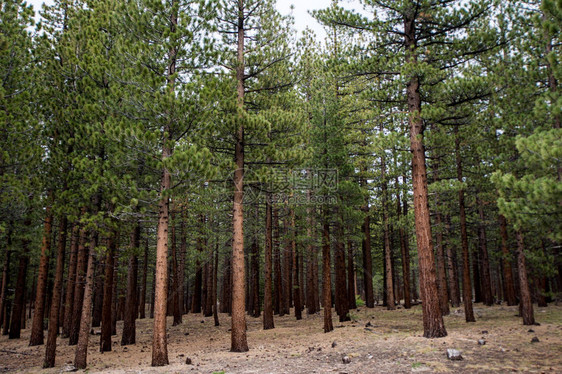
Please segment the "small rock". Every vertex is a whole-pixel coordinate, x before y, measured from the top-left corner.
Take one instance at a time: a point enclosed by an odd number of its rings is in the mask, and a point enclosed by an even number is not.
[[[487,342],[483,339],[479,339],[478,342],[479,345],[485,345],[486,343]]]
[[[360,309],[357,309],[357,312],[360,312]]]
[[[369,354],[367,354],[366,357],[369,361],[370,360],[373,358],[373,355]]]
[[[372,326],[371,322],[366,322],[368,323],[364,326],[367,327],[372,327]]]
[[[192,361],[191,358],[187,357],[185,363],[188,365],[192,365]]]
[[[178,357],[185,357],[185,355],[183,354],[179,354]]]
[[[62,370],[62,372],[76,372],[79,370],[73,365],[69,365],[65,366]]]
[[[538,338],[538,336],[537,338],[536,336],[532,338],[531,343],[541,342],[540,341]]]
[[[463,358],[460,351],[459,351],[455,349],[447,349],[447,358],[450,360],[456,361],[459,360],[463,360]]]
[[[331,348],[335,348],[337,345],[338,344],[334,341],[331,346],[333,347]]]
[[[342,358],[342,362],[345,364],[349,364],[351,361],[349,357],[347,356],[343,356]]]
[[[369,328],[365,328],[365,330],[369,332],[373,332],[373,330]]]
[[[201,323],[205,323],[205,321],[203,320],[201,320]]]
[[[500,345],[499,350],[502,352],[506,352],[506,350],[502,347]]]
[[[184,335],[187,336],[189,335],[189,332],[185,332]]]
[[[529,329],[528,331],[529,333],[533,333],[536,332],[532,329]]]
[[[533,324],[536,326],[540,326],[540,323],[536,322]]]
[[[316,351],[322,351],[322,348],[320,347],[316,349],[318,350]]]
[[[484,330],[480,333],[484,334],[488,334],[488,331],[486,330]]]

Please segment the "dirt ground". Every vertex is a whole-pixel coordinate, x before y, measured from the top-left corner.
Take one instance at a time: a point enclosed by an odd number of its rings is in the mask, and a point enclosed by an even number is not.
[[[118,325],[118,335],[113,338],[113,352],[99,353],[99,336],[91,335],[88,356],[89,369],[81,372],[94,373],[279,373],[400,373],[423,372],[482,373],[498,372],[562,373],[562,306],[551,305],[546,308],[535,308],[536,319],[541,326],[523,326],[520,318],[516,317],[517,307],[498,306],[490,307],[475,304],[476,323],[465,324],[462,309],[454,309],[445,319],[448,337],[430,340],[422,337],[421,306],[407,310],[387,311],[380,306],[373,309],[361,308],[351,312],[352,322],[341,323],[334,317],[334,331],[326,334],[322,331],[322,315],[303,316],[304,320],[296,321],[293,316],[275,317],[275,329],[266,331],[262,330],[262,320],[248,317],[248,342],[251,350],[246,353],[230,353],[230,320],[226,314],[220,314],[221,327],[214,327],[213,319],[191,314],[183,315],[183,324],[173,328],[168,320],[168,347],[170,366],[150,368],[152,319],[137,320],[137,345],[123,347],[119,344],[122,321]],[[68,370],[73,360],[75,348],[67,346],[67,339],[58,339],[56,368],[41,370],[45,346],[28,347],[29,329],[25,329],[20,340],[8,340],[7,336],[0,336],[0,372],[35,373],[59,373]],[[449,361],[446,356],[447,347],[461,351],[464,361]],[[342,356],[349,356],[350,364],[342,363]],[[485,345],[478,345],[479,339],[485,339]],[[531,343],[532,337],[537,337],[539,342]],[[186,358],[193,360],[191,365],[186,364]]]

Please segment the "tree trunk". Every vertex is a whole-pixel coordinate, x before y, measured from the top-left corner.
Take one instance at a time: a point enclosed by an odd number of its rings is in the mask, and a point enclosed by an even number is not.
[[[480,267],[479,248],[475,245],[472,251],[472,271],[473,275],[472,277],[474,285],[474,302],[477,303],[482,302],[482,292],[480,272]]]
[[[218,257],[219,247],[218,238],[217,240],[214,257],[213,276],[213,288],[212,292],[213,296],[213,309],[214,325],[216,326],[220,326],[218,315],[217,294],[217,287]]]
[[[74,362],[74,366],[78,369],[85,369],[87,366],[87,351],[90,332],[90,327],[92,307],[95,264],[95,256],[98,236],[98,234],[94,232],[91,239],[86,271],[84,291],[83,302],[79,327],[79,333]]]
[[[9,327],[9,339],[19,339],[22,326],[22,313],[25,313],[24,295],[25,291],[27,270],[29,262],[29,248],[30,242],[25,238],[22,242],[22,252],[20,256],[16,285],[14,293],[13,306],[11,316],[11,321]],[[32,222],[28,221],[25,226],[29,226]]]
[[[356,293],[355,280],[356,276],[355,272],[354,257],[353,243],[351,239],[348,239],[347,246],[347,289],[348,309],[357,309],[356,298]]]
[[[80,232],[80,226],[77,221],[73,223],[70,250],[70,254],[67,277],[67,282],[65,296],[64,315],[64,319],[62,333],[63,338],[69,338],[72,322],[73,308],[73,304],[76,279],[77,260]]]
[[[449,290],[450,298],[452,307],[460,307],[460,295],[458,281],[458,275],[456,263],[456,256],[452,245],[448,242],[446,243],[447,261],[448,278]],[[446,216],[446,223],[445,232],[450,233],[450,217]]]
[[[121,343],[122,346],[136,343],[136,319],[138,307],[137,304],[137,286],[138,264],[137,254],[140,247],[140,224],[137,222],[131,236],[131,253],[129,258],[127,280],[127,291],[123,331]]]
[[[386,299],[385,299],[387,310],[395,310],[395,304],[393,276],[392,256],[390,238],[390,233],[387,200],[387,183],[385,174],[386,170],[386,162],[383,151],[383,155],[381,158],[381,193],[382,197],[381,201],[382,208],[384,253],[385,273],[384,275],[385,281]],[[383,132],[382,121],[379,130],[382,135]]]
[[[524,325],[534,325],[535,323],[533,307],[530,292],[527,274],[526,263],[524,249],[524,241],[523,236],[520,230],[516,230],[517,248],[517,263],[518,269],[521,300],[521,306],[520,310]]]
[[[12,251],[7,247],[5,260],[3,268],[2,277],[2,286],[0,292],[0,326],[4,326],[4,312],[6,304],[7,298],[7,293],[9,278],[10,263],[10,259]],[[11,233],[8,233],[8,247],[11,246]]]
[[[507,223],[506,218],[502,215],[499,216],[500,227],[502,258],[503,275],[506,298],[507,303],[510,307],[517,304],[512,268],[511,265],[511,255],[509,249],[508,250]]]
[[[43,364],[43,368],[50,368],[55,366],[56,347],[56,343],[59,326],[59,316],[62,297],[63,280],[65,256],[65,251],[67,236],[67,220],[66,216],[62,216],[59,223],[59,235],[57,249],[57,259],[55,271],[55,279],[54,283],[51,308],[50,310],[45,358]]]
[[[277,208],[273,208],[273,229],[274,233],[273,242],[274,255],[273,253],[274,267],[274,290],[273,299],[274,309],[274,313],[280,316],[284,316],[284,311],[282,307],[283,299],[282,277],[281,270],[281,264],[280,243],[279,239],[280,235],[279,218],[279,212]]]
[[[142,278],[140,295],[139,310],[139,319],[145,319],[146,300],[147,284],[148,262],[149,237],[148,230],[147,231],[144,251],[143,264],[143,271]]]
[[[338,314],[340,322],[348,321],[350,320],[347,296],[346,278],[345,255],[344,235],[342,223],[338,220],[336,223],[336,241],[334,249],[335,284],[335,301],[336,313]]]
[[[186,262],[187,240],[185,226],[185,215],[183,211],[181,215],[180,232],[180,244],[179,263],[178,278],[179,278],[177,290],[178,294],[178,300],[180,307],[180,314],[182,315],[187,312],[184,294],[185,290],[185,268]]]
[[[265,237],[264,260],[264,306],[263,325],[265,330],[274,328],[273,310],[272,267],[272,248],[273,244],[272,239],[273,231],[272,216],[271,195],[269,192],[266,198],[266,232]]]
[[[181,287],[179,273],[178,259],[177,252],[176,240],[175,219],[174,220],[175,215],[172,212],[171,217],[172,222],[171,233],[171,241],[172,263],[172,285],[171,290],[172,294],[173,322],[172,326],[176,326],[182,323],[182,317],[180,299],[179,295]]]
[[[459,204],[460,220],[461,242],[463,258],[463,300],[466,322],[475,322],[472,303],[472,286],[470,276],[469,248],[468,241],[465,207],[464,188],[459,189]],[[458,127],[454,127],[455,139],[455,153],[457,173],[457,178],[459,182],[463,183],[462,164],[460,150],[460,138],[458,134]]]
[[[298,252],[296,248],[296,234],[295,217],[295,213],[292,208],[290,212],[291,226],[291,251],[293,255],[293,265],[292,263],[293,279],[294,284],[293,287],[294,311],[296,320],[302,319],[302,304],[301,293],[300,274],[300,270],[301,256]]]
[[[290,211],[288,215],[284,221],[285,245],[285,249],[283,255],[282,285],[284,298],[283,298],[281,307],[283,310],[283,314],[290,314],[290,311],[292,295],[291,288],[292,290],[292,260],[293,256],[291,243],[290,236],[290,230],[288,221],[290,217]]]
[[[318,294],[317,282],[317,278],[315,275],[315,263],[317,262],[316,249],[313,239],[313,232],[314,220],[312,212],[312,208],[308,205],[307,210],[307,249],[306,253],[308,254],[307,259],[307,275],[306,279],[307,283],[306,290],[306,297],[307,315],[315,314],[318,310],[316,307],[316,298]],[[311,191],[307,191],[307,196],[310,202],[311,196]]]
[[[117,233],[112,231],[108,240],[108,245],[105,263],[104,276],[104,292],[102,310],[102,318],[100,342],[100,352],[112,351],[112,343],[111,339],[112,333],[112,321],[113,317],[112,312],[112,307],[114,303],[113,296],[114,285],[115,261],[117,242]]]
[[[372,262],[371,245],[370,222],[368,199],[368,197],[365,205],[361,208],[365,215],[362,227],[362,231],[363,235],[362,242],[363,268],[363,277],[365,296],[365,303],[368,308],[374,308],[374,300],[372,280]],[[361,184],[364,188],[367,182],[363,179],[361,179]]]
[[[330,248],[330,236],[327,212],[325,212],[324,217],[322,243],[323,265],[322,271],[323,273],[322,295],[324,312],[324,332],[326,333],[333,330],[333,325],[331,311],[332,302],[331,297],[331,271]]]
[[[447,335],[442,316],[436,282],[435,263],[432,240],[427,184],[427,176],[425,160],[425,151],[423,143],[423,122],[420,114],[421,110],[420,84],[418,76],[412,76],[407,84],[407,99],[409,113],[410,138],[412,157],[412,176],[414,203],[415,225],[418,251],[420,280],[420,292],[422,300],[422,305],[424,332],[424,337],[429,338],[442,337]],[[417,64],[415,25],[414,19],[406,19],[404,24],[405,32],[406,62]]]
[[[490,272],[490,268],[487,244],[487,237],[485,223],[485,218],[483,206],[483,203],[479,198],[477,202],[479,213],[479,219],[480,217],[478,232],[481,264],[482,286],[483,303],[488,306],[493,306],[492,284]]]
[[[260,288],[259,265],[259,248],[258,239],[254,237],[254,241],[252,245],[251,264],[251,288],[252,292],[250,296],[252,307],[250,310],[250,314],[255,318],[259,318],[261,313],[260,303],[259,300]],[[216,273],[216,267],[213,272]]]
[[[104,268],[103,259],[99,260],[95,267],[96,271],[95,278],[93,301],[92,327],[100,327],[103,310],[103,277],[101,273]]]
[[[76,345],[78,341],[80,322],[82,311],[84,292],[84,286],[86,282],[86,274],[89,248],[86,246],[87,234],[86,228],[82,227],[80,230],[80,234],[78,247],[77,258],[76,276],[72,312],[71,328],[69,338],[69,345]]]
[[[412,298],[411,294],[410,275],[410,264],[409,241],[409,237],[407,229],[401,225],[399,229],[400,233],[401,253],[402,261],[403,285],[404,291],[404,307],[407,309],[411,308],[411,302]],[[406,197],[404,197],[403,202],[403,216],[407,218],[408,210],[408,205]],[[415,276],[413,279],[413,287],[415,291]],[[404,176],[404,180],[406,179]]]
[[[53,218],[51,206],[46,206],[46,215],[44,223],[44,229],[41,250],[40,264],[38,272],[37,285],[35,299],[35,310],[32,325],[29,346],[43,345],[44,341],[44,316],[46,296],[47,287],[48,269],[49,258],[51,249],[52,223]],[[49,201],[52,201],[52,192],[49,192]]]
[[[443,315],[447,315],[450,313],[449,306],[449,298],[447,290],[446,274],[445,265],[445,260],[443,244],[443,227],[442,216],[440,212],[436,212],[436,225],[438,229],[436,236],[436,249],[437,271],[438,289],[439,293],[441,310]],[[439,205],[440,202],[437,196],[437,204]]]

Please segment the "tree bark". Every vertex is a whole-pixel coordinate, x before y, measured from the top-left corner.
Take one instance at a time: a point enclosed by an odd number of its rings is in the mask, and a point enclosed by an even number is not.
[[[67,236],[67,220],[66,216],[62,216],[59,223],[59,233],[57,248],[57,258],[51,308],[50,310],[45,358],[43,364],[43,368],[50,368],[55,366],[56,347],[56,343],[59,326],[59,316],[62,297],[63,280],[65,256],[65,251]]]
[[[64,315],[64,319],[62,333],[62,338],[69,338],[72,323],[73,307],[74,294],[76,279],[77,257],[80,233],[80,226],[77,220],[73,223],[70,250],[70,254],[67,277],[67,282],[65,296]]]
[[[2,277],[2,286],[0,292],[0,326],[4,326],[4,312],[6,304],[8,284],[9,280],[10,260],[11,255],[12,251],[7,247],[6,255],[3,268]],[[8,245],[11,246],[11,233],[8,233]]]
[[[350,320],[347,296],[346,278],[345,255],[344,234],[342,222],[338,221],[336,223],[336,241],[334,249],[335,284],[335,301],[336,313],[338,314],[340,322],[348,321]]]
[[[294,312],[296,320],[302,319],[302,303],[301,294],[300,273],[300,264],[302,260],[301,257],[296,248],[296,238],[295,213],[292,208],[290,212],[291,228],[291,250],[293,257],[292,272],[293,270],[293,283],[294,281],[293,290],[294,308]]]
[[[502,263],[504,284],[507,304],[510,306],[516,305],[517,303],[512,269],[511,264],[511,255],[508,246],[507,222],[506,218],[502,215],[499,216],[500,228],[501,243],[502,257]]]
[[[86,282],[86,274],[89,248],[86,246],[87,234],[86,228],[82,227],[80,230],[80,234],[78,247],[77,258],[76,276],[72,312],[71,328],[69,338],[69,345],[76,345],[78,341],[80,322],[82,311],[84,292],[84,286]]]
[[[149,240],[148,229],[147,231],[144,251],[143,264],[143,271],[142,276],[140,296],[139,309],[139,319],[145,319],[146,300],[147,284],[148,262],[148,258]]]
[[[392,310],[396,309],[395,304],[393,274],[392,254],[391,250],[390,235],[387,200],[387,192],[388,188],[386,178],[386,159],[385,161],[384,150],[381,159],[381,198],[383,225],[383,236],[385,271],[384,277],[385,281],[386,298],[385,300],[387,309]],[[383,132],[382,121],[379,130],[382,135]]]
[[[436,236],[436,251],[437,269],[438,289],[439,293],[441,310],[443,315],[447,315],[450,313],[449,306],[449,298],[447,290],[446,274],[445,265],[445,260],[443,244],[443,227],[442,216],[440,212],[436,212],[436,225],[438,226],[438,230]],[[440,204],[439,199],[437,196],[437,204]]]
[[[482,289],[483,303],[488,306],[492,306],[493,304],[492,285],[487,244],[487,237],[485,223],[485,219],[483,203],[479,198],[477,202],[479,213],[479,218],[480,218],[478,231],[481,266],[480,266],[482,278]]]
[[[266,229],[264,255],[264,268],[265,272],[264,277],[264,305],[263,326],[265,330],[274,328],[273,310],[272,267],[272,248],[273,244],[272,240],[273,233],[271,197],[270,192],[266,197]]]
[[[407,84],[407,95],[408,109],[410,113],[409,123],[410,129],[410,144],[412,155],[412,175],[414,202],[414,211],[420,275],[420,292],[422,300],[422,310],[424,330],[424,337],[429,338],[442,337],[447,335],[442,316],[436,282],[435,262],[433,250],[430,216],[428,200],[427,177],[425,158],[425,150],[423,142],[423,122],[421,116],[421,107],[420,84],[418,76],[412,76]],[[406,56],[406,63],[417,64],[416,45],[416,28],[414,14],[411,19],[406,16],[404,21]]]
[[[322,242],[323,266],[322,270],[323,276],[322,294],[324,314],[324,332],[326,333],[333,330],[333,325],[331,311],[332,302],[331,297],[331,274],[330,245],[330,233],[327,212],[325,212],[324,215]]]
[[[182,316],[181,309],[180,298],[179,294],[181,289],[180,285],[179,268],[177,252],[176,239],[175,220],[174,218],[175,216],[172,212],[171,217],[172,222],[171,233],[171,241],[172,263],[172,285],[171,289],[172,295],[173,321],[172,326],[176,326],[182,323]]]
[[[362,231],[363,235],[362,242],[363,268],[363,277],[365,296],[365,303],[367,308],[374,308],[374,300],[372,280],[372,262],[371,245],[370,220],[368,198],[367,200],[361,209],[365,215],[362,227]],[[364,188],[367,183],[365,179],[361,179],[361,184]]]
[[[75,354],[74,365],[77,369],[85,369],[87,366],[87,351],[90,332],[93,292],[95,265],[95,249],[97,245],[98,234],[94,231],[90,244],[90,248],[87,261],[83,301],[80,320],[78,340]]]
[[[475,322],[472,303],[472,286],[470,276],[470,269],[469,250],[466,219],[465,206],[464,188],[459,189],[459,203],[460,221],[461,241],[463,260],[463,300],[466,322]],[[462,168],[462,164],[460,150],[460,138],[458,134],[458,127],[454,127],[455,137],[455,152],[457,175],[458,182],[463,182]]]
[[[112,231],[108,240],[108,245],[105,263],[104,276],[104,292],[102,310],[102,318],[100,342],[100,352],[112,351],[112,343],[111,339],[112,333],[112,306],[114,302],[113,297],[115,265],[115,261],[117,242],[117,233]]]
[[[347,246],[347,292],[348,306],[349,310],[357,308],[356,299],[356,292],[355,281],[356,277],[354,261],[354,254],[353,243],[351,239],[348,239]]]
[[[137,304],[137,286],[138,264],[137,254],[140,247],[140,224],[136,223],[135,227],[131,235],[131,253],[129,257],[127,280],[127,291],[123,331],[121,345],[128,345],[136,343],[136,319],[138,307]]]
[[[533,307],[531,297],[527,275],[526,263],[524,249],[524,241],[523,236],[520,230],[516,230],[517,248],[517,263],[518,269],[521,300],[521,306],[520,310],[524,325],[534,325],[535,323]]]
[[[411,303],[412,297],[411,293],[410,276],[410,263],[409,242],[409,238],[408,231],[405,227],[401,225],[399,230],[400,234],[401,251],[402,261],[403,284],[404,292],[404,307],[407,309],[411,308]],[[405,196],[402,203],[403,205],[403,216],[407,218],[408,210],[408,204]],[[415,291],[415,277],[413,280],[413,286]],[[404,176],[404,180],[406,179]],[[398,205],[398,209],[400,208]]]
[[[18,273],[14,295],[11,317],[11,321],[9,327],[9,339],[19,339],[20,337],[22,325],[22,314],[25,313],[24,295],[25,291],[26,283],[27,270],[29,262],[29,248],[30,242],[26,238],[22,242],[22,251],[19,262]],[[26,226],[32,225],[31,224],[30,220],[26,224]]]
[[[317,262],[316,249],[313,238],[313,231],[314,221],[312,209],[309,205],[307,208],[307,259],[307,275],[306,279],[307,283],[306,290],[306,297],[307,315],[315,314],[318,310],[316,307],[316,298],[318,294],[317,280],[319,279],[315,275],[315,263]],[[307,196],[310,202],[311,196],[311,191],[307,191]]]
[[[37,285],[35,299],[35,310],[32,325],[29,346],[43,345],[44,341],[44,317],[46,294],[47,289],[48,267],[49,259],[51,248],[52,224],[53,217],[51,205],[46,207],[46,215],[44,223],[44,229],[41,250],[40,262],[37,281]],[[49,201],[52,201],[52,190],[49,194]]]
[[[274,292],[273,297],[274,313],[280,316],[284,316],[284,312],[282,308],[283,298],[282,278],[281,269],[281,264],[280,243],[279,239],[280,235],[279,218],[279,212],[277,208],[273,208],[273,244],[274,278]]]
[[[290,315],[290,311],[292,295],[291,288],[292,290],[292,258],[293,258],[291,242],[290,237],[290,225],[288,221],[290,217],[290,211],[284,221],[285,245],[285,249],[283,255],[282,285],[284,298],[283,298],[281,307],[283,310],[283,314]]]

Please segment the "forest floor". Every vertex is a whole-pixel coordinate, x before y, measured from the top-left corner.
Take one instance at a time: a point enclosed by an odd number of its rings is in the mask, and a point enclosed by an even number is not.
[[[334,315],[334,331],[327,334],[322,331],[323,321],[321,314],[308,316],[303,312],[303,320],[297,322],[293,315],[281,317],[275,316],[275,329],[263,331],[262,320],[247,316],[249,353],[230,353],[230,318],[225,314],[220,315],[221,326],[215,328],[212,317],[204,318],[200,315],[189,314],[183,316],[183,324],[172,327],[170,318],[168,324],[168,340],[169,366],[157,368],[150,367],[151,355],[152,319],[137,320],[137,344],[124,347],[120,345],[121,321],[118,325],[118,335],[113,337],[113,352],[99,353],[99,336],[91,335],[88,356],[88,373],[292,373],[400,373],[423,372],[486,373],[493,372],[562,373],[562,305],[556,306],[552,304],[545,308],[535,308],[535,317],[540,326],[523,326],[520,318],[516,317],[517,307],[497,306],[487,307],[475,303],[474,309],[477,322],[465,324],[462,308],[454,309],[445,319],[448,337],[430,340],[423,337],[421,307],[388,311],[381,307],[372,309],[362,308],[351,311],[352,321],[340,323]],[[59,373],[68,370],[73,360],[75,347],[68,347],[66,339],[58,339],[56,368],[45,370],[41,369],[45,346],[28,347],[29,329],[25,329],[20,340],[8,340],[6,336],[0,336],[0,372],[35,373]],[[446,356],[447,347],[461,351],[464,361],[449,361]],[[350,364],[342,363],[342,356],[350,357]],[[478,339],[485,339],[485,345],[478,345]],[[186,364],[187,357],[193,361],[191,365]],[[536,336],[540,342],[530,342]]]

